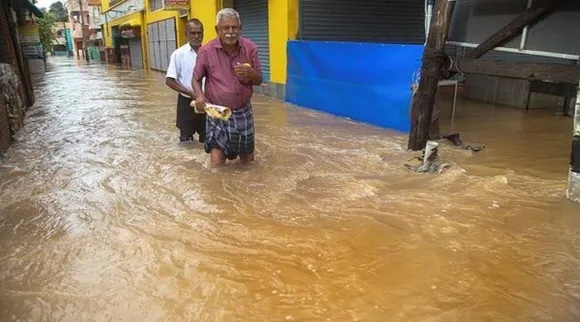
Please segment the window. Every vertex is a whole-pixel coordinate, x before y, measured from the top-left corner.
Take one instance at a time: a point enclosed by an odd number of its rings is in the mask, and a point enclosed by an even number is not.
[[[150,11],[154,11],[163,9],[164,7],[164,0],[149,0],[150,7]]]

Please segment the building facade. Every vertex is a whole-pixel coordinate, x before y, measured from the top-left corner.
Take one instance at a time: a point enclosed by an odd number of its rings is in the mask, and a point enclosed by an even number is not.
[[[52,48],[51,55],[56,56],[68,56],[69,51],[67,35],[68,26],[69,24],[65,22],[56,22],[54,27],[53,32],[55,36],[52,41]]]
[[[0,95],[0,155],[7,149],[12,142],[12,138],[22,127],[25,114],[27,109],[34,104],[35,98],[30,74],[29,61],[42,60],[35,56],[39,50],[28,48],[29,44],[34,36],[26,33],[35,24],[34,17],[42,17],[42,12],[29,1],[20,1],[0,0],[0,91],[3,95]]]
[[[87,55],[89,56],[89,60],[96,61],[104,61],[104,46],[102,34],[100,21],[101,13],[101,0],[88,0],[88,10],[89,14],[88,27],[90,33],[87,37]]]
[[[87,39],[90,35],[90,17],[89,6],[87,0],[67,0],[65,4],[69,20],[69,28],[71,31],[72,36],[73,54],[78,59],[85,59],[86,53]]]

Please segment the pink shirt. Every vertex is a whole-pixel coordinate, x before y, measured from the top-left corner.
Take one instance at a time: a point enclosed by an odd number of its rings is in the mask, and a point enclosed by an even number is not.
[[[197,60],[193,73],[196,80],[206,78],[205,85],[205,95],[208,102],[213,104],[225,106],[234,109],[239,109],[244,107],[251,99],[253,92],[253,86],[249,79],[241,81],[234,73],[234,67],[238,64],[248,63],[261,75],[261,65],[258,56],[258,48],[256,44],[247,38],[239,37],[238,48],[235,54],[229,55],[225,52],[219,38],[214,39],[199,49]]]

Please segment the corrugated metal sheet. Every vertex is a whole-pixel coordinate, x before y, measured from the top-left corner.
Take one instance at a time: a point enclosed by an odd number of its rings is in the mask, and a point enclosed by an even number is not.
[[[131,67],[134,69],[142,69],[143,67],[142,57],[141,52],[141,39],[139,38],[131,38],[133,39],[129,39],[129,43],[131,60]]]
[[[262,70],[264,81],[269,81],[270,77],[269,48],[268,12],[268,0],[235,0],[235,8],[240,14],[242,22],[242,36],[252,40],[257,44],[259,51],[259,58],[262,66]]]
[[[449,34],[449,41],[464,42],[478,44],[482,42],[498,30],[510,22],[526,9],[528,0],[464,0],[456,2]],[[577,37],[577,31],[580,27],[580,0],[570,0],[563,3],[554,11],[529,27],[525,49],[575,55],[580,52],[580,42],[576,41]],[[502,45],[503,47],[520,49],[521,33]],[[533,0],[533,4],[539,0]]]
[[[148,27],[150,62],[150,67],[157,70],[166,71],[169,65],[170,56],[177,47],[176,38],[175,22],[174,18],[164,20],[149,24]]]
[[[300,0],[300,38],[304,40],[391,43],[420,44],[424,43],[425,37],[424,21],[425,17],[425,0]]]

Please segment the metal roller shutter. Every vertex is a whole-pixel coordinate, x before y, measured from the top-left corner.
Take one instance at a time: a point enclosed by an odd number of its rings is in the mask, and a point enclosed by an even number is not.
[[[129,48],[131,59],[131,67],[134,69],[141,69],[143,68],[141,50],[141,39],[139,38],[131,38],[133,39],[129,39]]]
[[[166,71],[168,67],[171,53],[176,49],[177,43],[175,25],[175,20],[173,18],[149,24],[148,27],[150,62],[150,67],[157,70]]]
[[[423,44],[425,40],[425,30],[424,26],[425,12],[425,0],[300,0],[300,39],[307,40],[387,43]]]
[[[264,82],[269,81],[270,77],[269,50],[268,5],[268,0],[235,0],[235,9],[239,12],[242,22],[242,36],[252,40],[257,44],[259,51],[259,58],[261,63]]]

